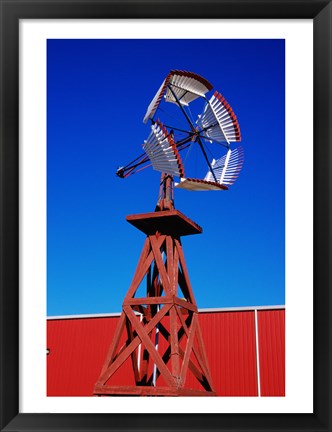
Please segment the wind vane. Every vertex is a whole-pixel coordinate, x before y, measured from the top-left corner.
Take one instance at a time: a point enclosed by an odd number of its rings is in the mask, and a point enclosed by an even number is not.
[[[208,100],[206,95],[213,87],[206,79],[195,73],[177,70],[172,70],[166,77],[150,104],[144,117],[144,123],[151,122],[151,131],[143,146],[144,152],[128,164],[119,168],[116,173],[122,179],[150,166],[161,173],[160,192],[155,212],[127,216],[127,220],[147,236],[133,279],[123,303],[122,313],[99,378],[94,389],[94,394],[99,396],[132,395],[155,396],[216,396],[198,318],[198,310],[191,285],[180,238],[182,236],[202,233],[201,227],[174,208],[173,187],[192,191],[225,190],[237,179],[244,160],[242,146],[231,150],[231,143],[241,141],[241,136],[238,121],[231,107],[222,95],[216,91]],[[186,159],[193,146],[198,147],[207,171],[204,178],[186,177],[187,165],[180,156],[187,150]],[[164,102],[174,104],[179,108],[187,127],[164,124],[154,116]],[[203,100],[202,112],[194,122],[189,106],[194,100]],[[127,374],[127,382],[119,381],[117,373],[129,361],[131,374]],[[219,150],[218,158],[210,160],[208,154],[213,146]],[[143,288],[144,296],[138,296]],[[174,177],[180,180],[174,184]]]

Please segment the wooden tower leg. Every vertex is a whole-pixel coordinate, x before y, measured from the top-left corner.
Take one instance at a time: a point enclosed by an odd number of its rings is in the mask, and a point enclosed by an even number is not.
[[[180,235],[196,234],[201,232],[201,228],[175,209],[141,215],[128,216],[127,220],[147,235],[143,249],[133,279],[123,303],[123,310],[116,331],[94,390],[95,395],[192,396],[211,396],[215,395],[205,349],[199,323],[198,312],[185,261],[180,239]],[[131,361],[132,383],[125,385],[116,385],[111,381],[116,372],[122,368],[127,360]],[[145,286],[145,296],[136,296],[141,286]],[[191,380],[187,379],[191,374]]]

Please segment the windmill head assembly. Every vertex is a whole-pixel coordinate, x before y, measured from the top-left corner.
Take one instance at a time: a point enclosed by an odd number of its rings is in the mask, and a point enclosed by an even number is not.
[[[148,107],[143,121],[150,124],[150,132],[143,144],[144,152],[127,165],[119,167],[116,173],[119,178],[126,178],[150,166],[161,173],[160,189],[155,212],[127,216],[127,221],[145,234],[146,238],[132,281],[123,302],[122,313],[97,382],[94,388],[94,396],[216,396],[198,318],[198,311],[186,264],[181,241],[182,236],[202,233],[201,227],[174,208],[174,188],[196,191],[225,191],[235,182],[243,166],[244,154],[242,147],[231,148],[232,144],[242,140],[238,121],[231,107],[222,95],[216,90],[208,100],[206,95],[212,92],[213,87],[205,78],[193,72],[170,70]],[[185,175],[192,169],[190,158],[194,152],[198,153],[200,165],[206,168],[202,176]],[[132,376],[128,377],[128,382],[119,382],[117,374],[126,362],[131,362]],[[191,110],[192,104],[201,104],[201,110],[195,119]],[[172,120],[168,122],[165,108],[174,105]],[[166,117],[163,122],[156,116],[161,117]]]

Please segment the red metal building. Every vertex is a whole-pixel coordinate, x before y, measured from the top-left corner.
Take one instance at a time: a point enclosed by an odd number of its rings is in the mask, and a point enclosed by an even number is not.
[[[213,381],[218,396],[285,396],[285,310],[284,306],[242,308],[202,309],[198,313]],[[47,396],[92,396],[93,389],[112,339],[120,314],[107,314],[103,315],[94,315],[51,317],[47,319]],[[127,366],[114,376],[114,385],[130,385],[133,379],[132,366],[129,360]],[[196,384],[192,376],[188,375],[188,382],[194,389]]]

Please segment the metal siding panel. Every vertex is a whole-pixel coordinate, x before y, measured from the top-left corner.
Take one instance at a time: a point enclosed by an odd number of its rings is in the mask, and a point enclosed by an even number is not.
[[[47,346],[50,350],[47,360],[47,396],[87,396],[92,395],[93,388],[98,378],[118,321],[118,317],[110,318],[79,319],[65,320],[52,320],[47,322]],[[131,364],[129,361],[125,368],[121,370],[116,378],[115,384],[123,383],[133,376],[131,369]]]
[[[236,312],[200,313],[199,318],[213,381],[218,396],[257,396],[257,384],[255,350],[255,340],[254,311],[248,312]]]
[[[258,311],[258,329],[260,370],[261,392],[261,396],[285,396],[285,310],[270,310],[268,311]]]

